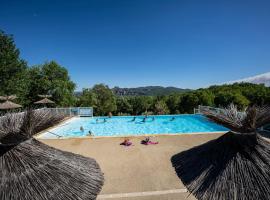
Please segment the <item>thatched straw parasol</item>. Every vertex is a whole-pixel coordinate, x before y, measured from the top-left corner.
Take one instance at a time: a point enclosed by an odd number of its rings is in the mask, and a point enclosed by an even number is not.
[[[54,104],[55,102],[47,98],[51,97],[51,95],[38,95],[38,96],[43,98],[43,99],[36,102],[34,103],[37,104],[46,104],[44,105],[49,104]]]
[[[17,98],[16,95],[11,95],[9,96],[0,96],[0,100],[4,100],[5,101],[9,100],[13,100]]]
[[[5,110],[10,109],[21,108],[22,106],[18,104],[14,103],[10,101],[5,101],[4,103],[0,103],[0,109]]]
[[[11,101],[9,100],[13,100],[17,98],[15,95],[10,95],[12,96],[0,96],[0,100],[4,100],[5,101],[4,103],[0,103],[0,109],[5,110],[18,108],[22,107],[21,105],[14,103]]]
[[[36,102],[34,103],[37,104],[54,104],[55,102],[47,98],[45,98]]]
[[[0,199],[12,199],[33,200],[31,199],[54,200],[79,199],[81,200],[96,199],[97,194],[99,193],[103,184],[103,175],[99,166],[94,159],[88,158],[75,154],[58,150],[42,143],[31,136],[48,127],[53,125],[63,119],[63,116],[50,114],[50,112],[42,110],[43,111],[29,111],[24,114],[9,114],[0,119],[0,178],[1,182],[0,187]]]
[[[216,139],[201,145],[175,155],[171,159],[177,173],[180,178],[187,188],[194,196],[200,200],[215,200],[219,199],[250,200],[258,199],[262,200],[266,200],[270,199],[270,143],[264,138],[257,134],[257,128],[258,128],[270,122],[270,107],[250,107],[244,112],[238,112],[235,106],[231,106],[220,113],[207,110],[203,112],[209,119],[230,129],[231,131]]]

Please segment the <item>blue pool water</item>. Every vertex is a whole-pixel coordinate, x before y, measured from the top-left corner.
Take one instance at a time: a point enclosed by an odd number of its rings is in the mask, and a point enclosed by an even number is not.
[[[109,117],[79,117],[73,118],[58,126],[41,135],[41,138],[55,138],[58,137],[50,133],[53,133],[66,137],[77,137],[86,136],[90,129],[94,136],[120,136],[137,135],[160,134],[174,134],[189,133],[208,132],[212,132],[227,131],[228,129],[216,124],[209,121],[204,117],[200,115],[160,115],[158,116],[149,116],[144,123],[143,120],[144,116],[136,116],[136,120],[132,122],[133,116],[126,116],[107,118]],[[80,130],[81,125],[84,129],[84,131]],[[174,117],[175,118],[172,122],[171,119]],[[106,119],[106,122],[103,120]],[[98,122],[96,121],[98,118]]]

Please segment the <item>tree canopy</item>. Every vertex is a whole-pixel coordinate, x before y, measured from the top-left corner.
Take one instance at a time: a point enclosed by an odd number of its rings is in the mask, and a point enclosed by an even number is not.
[[[29,81],[30,82],[28,90],[28,94],[27,96],[31,103],[37,100],[39,94],[51,94],[53,99],[57,105],[62,106],[70,106],[74,105],[75,101],[74,93],[75,85],[70,79],[67,70],[54,61],[53,61],[40,65],[38,65],[28,69],[28,73],[31,74]]]
[[[10,95],[15,94],[20,98],[18,98],[22,103],[25,99],[25,92],[26,94],[28,84],[26,80],[27,80],[27,72],[26,74],[27,65],[25,61],[20,58],[20,53],[19,49],[16,48],[13,37],[12,35],[5,34],[4,32],[0,30],[0,95]]]
[[[38,95],[43,94],[52,94],[52,99],[56,102],[56,106],[69,106],[74,105],[75,101],[74,92],[75,88],[75,84],[71,81],[67,70],[54,61],[46,62],[43,64],[32,67],[27,66],[26,62],[20,58],[20,53],[19,49],[15,45],[13,37],[10,35],[6,34],[2,31],[0,31],[0,95],[17,95],[19,103],[25,106],[32,106],[35,101],[39,100]]]

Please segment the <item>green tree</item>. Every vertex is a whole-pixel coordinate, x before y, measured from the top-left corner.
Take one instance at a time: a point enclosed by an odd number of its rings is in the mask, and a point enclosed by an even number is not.
[[[106,85],[102,84],[96,84],[92,89],[96,97],[97,101],[95,113],[97,115],[102,115],[102,116],[106,115],[110,112],[112,112],[116,111],[117,108],[116,103],[116,98],[114,94],[110,88]]]
[[[159,101],[157,101],[155,105],[155,113],[158,114],[168,114],[169,112],[169,110],[167,106],[165,101],[161,100]]]
[[[219,107],[226,107],[230,104],[232,103],[233,98],[233,94],[231,92],[225,91],[221,91],[217,93],[214,100],[216,106]]]
[[[213,106],[214,104],[214,99],[215,97],[213,93],[207,90],[200,90],[196,92],[199,99],[199,103],[200,105],[209,106]]]
[[[78,98],[78,100],[77,105],[83,107],[89,107],[89,106],[94,108],[95,111],[95,109],[97,104],[97,100],[96,95],[91,89],[83,89],[82,95]]]
[[[27,66],[26,62],[20,58],[20,54],[19,49],[16,48],[13,37],[10,35],[5,34],[4,32],[0,30],[0,95],[10,95],[14,94],[18,96],[19,98],[20,103],[24,104],[25,100],[25,94],[27,90],[28,85],[27,76],[26,72]]]
[[[56,105],[61,106],[70,106],[74,105],[75,101],[74,92],[76,84],[71,81],[67,70],[54,61],[46,62],[45,64],[32,67],[28,71],[30,84],[28,94],[28,98],[33,102],[37,100],[39,94],[51,94],[53,99],[56,103]]]
[[[233,95],[232,104],[233,102],[236,106],[237,105],[238,108],[242,110],[246,108],[250,103],[250,101],[244,96],[241,94],[237,93]]]
[[[122,97],[118,97],[116,102],[117,106],[117,114],[132,114],[132,106],[128,100],[128,97],[126,97],[120,96]]]
[[[176,94],[172,94],[174,95],[169,95],[167,100],[166,103],[168,108],[170,112],[170,114],[176,114],[180,112],[178,107],[181,101],[181,99],[180,95]]]
[[[150,107],[151,109],[153,106],[154,98],[150,96],[136,96],[130,99],[130,103],[132,106],[133,113],[132,114],[136,115],[145,113],[146,112],[150,111]]]
[[[200,103],[199,97],[195,94],[197,93],[188,93],[184,95],[183,95],[181,103],[180,101],[180,106],[179,110],[180,109],[182,113],[192,113],[194,112],[194,108],[198,107],[198,106]]]
[[[221,107],[226,107],[230,104],[233,103],[238,106],[239,109],[243,109],[248,106],[250,102],[246,97],[241,94],[236,92],[222,91],[217,94],[215,98],[215,102],[216,106]]]

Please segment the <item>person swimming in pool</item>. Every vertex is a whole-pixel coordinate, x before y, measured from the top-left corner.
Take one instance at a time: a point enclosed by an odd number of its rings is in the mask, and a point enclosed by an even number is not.
[[[175,117],[172,117],[170,121],[174,121],[175,119]]]
[[[142,122],[146,122],[146,117],[144,117],[142,121]]]
[[[84,132],[84,129],[82,125],[80,128],[81,133],[82,132]]]
[[[88,131],[88,136],[91,136],[92,134],[91,130]]]
[[[135,121],[136,117],[132,117],[134,118],[130,121]]]
[[[100,120],[96,119],[96,123],[100,122],[98,121]]]
[[[155,117],[152,117],[152,121],[155,121]]]
[[[104,117],[104,123],[107,122],[107,121]]]

